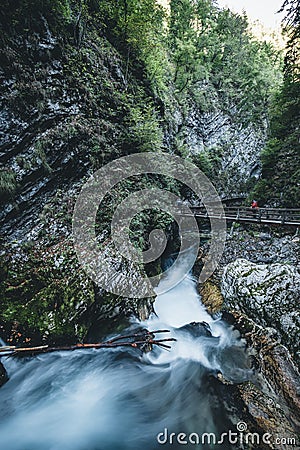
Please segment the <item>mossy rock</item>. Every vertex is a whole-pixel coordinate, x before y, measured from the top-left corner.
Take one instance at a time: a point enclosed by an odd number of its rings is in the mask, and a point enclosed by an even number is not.
[[[205,305],[209,313],[215,313],[221,310],[224,301],[220,289],[217,285],[210,281],[206,281],[203,285],[201,285],[199,290],[201,295],[203,304]]]
[[[15,254],[10,253],[9,257],[1,261],[3,280],[1,287],[0,321],[5,324],[16,324],[23,329],[22,335],[40,334],[42,340],[57,342],[76,341],[83,338],[87,332],[90,323],[85,323],[84,315],[95,299],[93,283],[89,280],[77,262],[76,256],[70,241],[66,239],[55,245],[44,248],[18,248]],[[15,342],[15,335],[12,327],[8,327],[11,331],[8,338]]]

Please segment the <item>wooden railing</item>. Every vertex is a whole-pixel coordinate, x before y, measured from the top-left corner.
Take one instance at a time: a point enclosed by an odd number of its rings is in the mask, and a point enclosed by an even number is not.
[[[300,209],[265,208],[235,207],[224,207],[224,213],[221,215],[208,214],[206,208],[201,206],[191,206],[190,208],[196,217],[209,219],[209,217],[216,218],[225,218],[226,220],[238,222],[258,223],[267,224],[274,224],[300,227]]]

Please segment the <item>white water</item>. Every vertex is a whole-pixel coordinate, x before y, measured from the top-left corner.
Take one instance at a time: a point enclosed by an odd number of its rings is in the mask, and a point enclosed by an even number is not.
[[[177,340],[170,352],[157,348],[147,354],[142,355],[135,349],[79,350],[75,352],[58,352],[20,361],[12,359],[3,360],[11,380],[0,389],[0,450],[152,450],[163,447],[156,442],[156,435],[165,428],[175,432],[220,432],[229,428],[232,422],[224,405],[229,400],[224,398],[224,386],[217,382],[215,376],[221,370],[225,377],[233,381],[241,381],[250,376],[242,345],[230,328],[221,321],[212,319],[201,304],[192,279],[187,277],[173,289],[157,298],[155,308],[158,317],[152,317],[142,325],[151,330],[167,328]],[[193,321],[209,323],[213,337],[202,336],[195,338],[188,332],[177,330],[182,326]],[[182,448],[174,445],[166,448]],[[211,448],[194,446],[191,448]]]

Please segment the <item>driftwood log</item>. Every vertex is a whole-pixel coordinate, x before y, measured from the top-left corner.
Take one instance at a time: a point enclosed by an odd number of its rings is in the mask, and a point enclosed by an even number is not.
[[[26,347],[6,346],[0,347],[0,357],[12,357],[33,356],[38,354],[47,353],[58,351],[72,351],[82,349],[88,349],[92,348],[99,349],[103,348],[128,347],[138,348],[142,350],[150,350],[154,344],[162,348],[167,349],[172,348],[166,342],[177,341],[173,338],[155,339],[155,334],[169,332],[169,330],[160,330],[150,331],[143,329],[137,333],[116,337],[107,341],[96,343],[80,343],[70,346],[51,347],[48,345],[33,347]]]

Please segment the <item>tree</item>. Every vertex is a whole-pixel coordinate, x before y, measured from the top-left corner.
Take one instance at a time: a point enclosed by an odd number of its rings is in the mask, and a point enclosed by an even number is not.
[[[284,21],[284,25],[289,37],[286,50],[284,65],[284,82],[281,90],[274,101],[271,120],[270,138],[265,149],[262,154],[262,177],[255,189],[255,193],[262,198],[263,201],[287,207],[295,208],[300,207],[300,124],[300,85],[299,48],[300,26],[300,4],[299,0],[286,0],[283,5],[281,10],[287,13]]]
[[[285,63],[285,76],[299,81],[300,71],[300,0],[285,0],[280,11],[282,12],[286,12],[286,14],[283,25],[288,38],[286,50]]]

